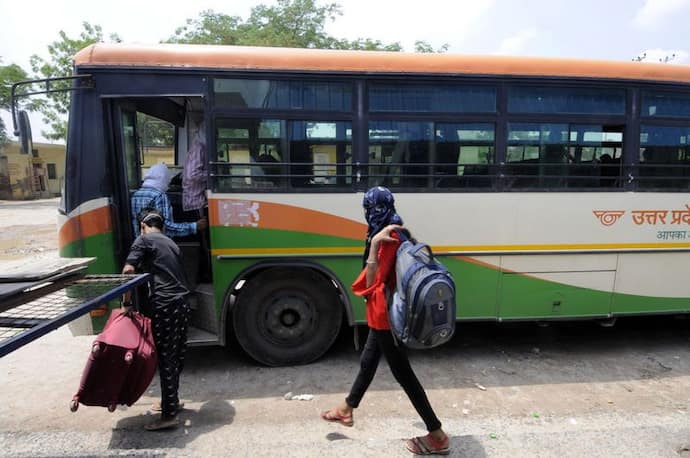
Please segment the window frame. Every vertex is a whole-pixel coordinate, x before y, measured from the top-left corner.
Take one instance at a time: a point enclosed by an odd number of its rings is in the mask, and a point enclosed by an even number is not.
[[[444,123],[461,124],[490,124],[494,125],[493,162],[489,164],[492,183],[490,187],[435,188],[430,178],[425,186],[405,186],[395,187],[396,192],[618,192],[638,190],[639,162],[636,157],[639,151],[640,124],[685,125],[686,121],[677,118],[644,117],[639,113],[642,94],[649,91],[675,92],[686,95],[690,94],[690,85],[648,82],[567,78],[492,76],[404,75],[375,75],[359,74],[353,75],[304,73],[304,79],[345,82],[353,84],[352,111],[233,109],[215,106],[210,94],[210,117],[215,120],[219,117],[251,117],[306,121],[349,121],[352,127],[351,147],[355,169],[352,173],[363,179],[354,180],[351,187],[334,190],[334,192],[358,190],[365,190],[369,184],[367,177],[369,170],[369,123],[380,121]],[[510,123],[537,123],[601,125],[620,126],[623,135],[620,173],[616,187],[579,187],[549,186],[529,188],[510,188],[507,166],[508,128]],[[484,112],[370,111],[368,106],[370,86],[376,84],[418,86],[446,85],[496,87],[496,111],[491,113]],[[581,88],[624,91],[625,99],[625,112],[618,114],[509,113],[507,109],[509,89],[530,87]],[[235,77],[266,79],[294,79],[302,77],[294,74],[278,74],[269,72],[255,75],[223,73],[214,77],[231,78]],[[312,192],[308,189],[287,187],[275,191],[284,192]],[[434,169],[433,153],[430,152],[429,171]],[[671,192],[678,190],[673,188],[662,191]],[[211,86],[212,76],[209,80],[209,90]]]

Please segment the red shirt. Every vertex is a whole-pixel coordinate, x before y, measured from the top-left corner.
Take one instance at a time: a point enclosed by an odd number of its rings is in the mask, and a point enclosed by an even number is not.
[[[354,294],[365,297],[366,301],[366,317],[369,328],[380,330],[389,330],[390,328],[387,311],[386,285],[391,293],[394,291],[396,279],[395,274],[395,266],[396,252],[401,242],[396,240],[395,242],[381,242],[377,255],[378,265],[374,281],[368,288],[366,285],[366,265],[352,285],[352,290]],[[397,239],[399,237],[394,231],[391,236]]]

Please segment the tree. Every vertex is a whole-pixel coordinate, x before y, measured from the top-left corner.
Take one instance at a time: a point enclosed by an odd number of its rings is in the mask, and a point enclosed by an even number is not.
[[[175,29],[175,35],[169,38],[166,42],[173,43],[208,44],[227,45],[236,45],[240,44],[241,37],[240,28],[242,19],[237,16],[230,16],[220,13],[216,13],[212,10],[204,10],[200,14],[198,19],[186,19],[186,25]]]
[[[402,45],[398,42],[386,44],[378,40],[367,38],[360,38],[350,41],[345,39],[339,40],[335,40],[330,47],[331,49],[352,50],[383,51],[399,52],[403,50]]]
[[[428,42],[420,40],[416,40],[415,43],[415,52],[420,53],[445,53],[449,47],[448,43],[443,44],[439,49],[435,50],[433,48]]]
[[[64,31],[59,31],[59,39],[51,43],[48,47],[48,51],[51,57],[47,60],[37,55],[30,56],[31,69],[36,73],[35,78],[43,78],[64,77],[72,75],[73,56],[80,50],[91,44],[103,41],[102,28],[98,25],[92,25],[87,22],[82,22],[83,30],[77,39],[70,38]],[[47,94],[47,101],[38,109],[44,117],[44,122],[50,126],[51,132],[41,132],[45,137],[54,140],[66,140],[67,128],[66,116],[69,108],[70,96],[69,90]],[[64,81],[50,85],[52,89],[66,89],[72,86],[70,81]],[[121,42],[120,37],[114,34],[110,36],[110,41]]]
[[[341,8],[336,2],[317,7],[316,0],[278,0],[276,6],[258,5],[252,8],[250,16],[245,24],[245,40],[253,45],[262,46],[275,46],[299,48],[329,48],[333,40],[324,30],[327,19],[330,23],[343,14]]]
[[[7,66],[0,65],[0,110],[11,110],[11,86],[17,82],[28,79],[27,73],[19,66],[15,64],[5,65]],[[7,143],[9,139],[3,120],[0,117],[0,147]],[[1,58],[0,63],[2,63]]]
[[[277,0],[276,6],[258,5],[252,8],[249,17],[245,20],[238,16],[229,16],[205,9],[197,19],[187,19],[186,25],[176,29],[175,34],[166,41],[172,43],[217,44],[230,45],[291,47],[302,48],[347,49],[400,51],[403,47],[398,43],[387,44],[368,38],[361,38],[351,41],[331,36],[325,32],[325,27],[328,22],[333,22],[337,17],[342,15],[341,6],[335,3],[318,6],[316,0]]]

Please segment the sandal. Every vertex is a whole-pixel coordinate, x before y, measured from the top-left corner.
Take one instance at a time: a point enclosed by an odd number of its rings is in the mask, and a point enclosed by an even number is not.
[[[347,427],[352,427],[354,423],[352,413],[345,415],[341,414],[337,408],[323,412],[321,412],[320,417],[324,420],[330,422],[336,422],[341,424]]]
[[[407,450],[416,455],[433,455],[437,454],[442,455],[446,455],[450,453],[449,442],[449,438],[447,437],[443,440],[439,441],[435,439],[429,434],[426,436],[419,436],[405,441],[405,443]]]
[[[150,423],[145,425],[144,428],[148,431],[156,431],[169,429],[177,427],[180,424],[179,419],[175,416],[171,417],[162,417]]]
[[[150,409],[151,411],[160,412],[162,411],[162,409],[160,401],[156,401],[151,405]],[[180,402],[179,401],[177,410],[178,412],[184,408],[185,403],[184,402]]]

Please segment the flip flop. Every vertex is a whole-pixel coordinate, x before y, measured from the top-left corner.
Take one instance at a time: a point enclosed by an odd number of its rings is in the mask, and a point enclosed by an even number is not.
[[[147,431],[156,431],[170,429],[177,427],[180,423],[178,417],[170,417],[168,418],[160,418],[144,426]]]
[[[336,408],[331,410],[321,412],[320,417],[324,420],[330,422],[334,422],[339,423],[347,427],[352,427],[354,423],[352,412],[348,415],[342,415]]]
[[[450,452],[449,443],[449,439],[438,441],[430,435],[424,436],[420,436],[405,440],[405,445],[408,451],[416,455],[448,455]]]

